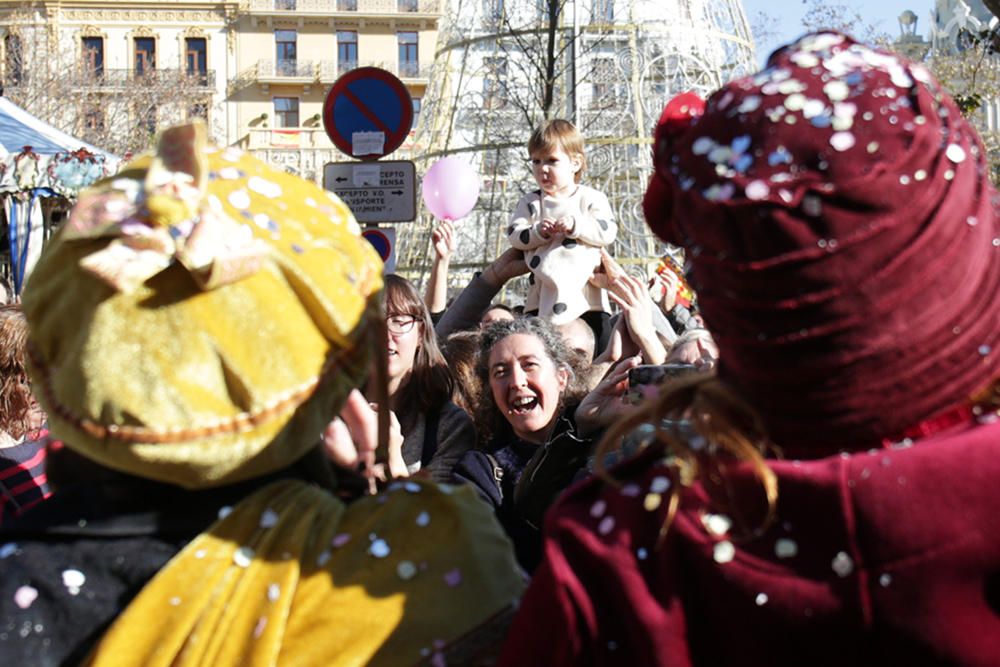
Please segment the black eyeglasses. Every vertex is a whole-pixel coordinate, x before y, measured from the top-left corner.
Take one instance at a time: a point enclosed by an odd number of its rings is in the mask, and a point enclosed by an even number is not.
[[[412,330],[417,321],[416,317],[409,315],[394,315],[386,318],[386,324],[388,332],[392,334],[400,335],[408,333]]]

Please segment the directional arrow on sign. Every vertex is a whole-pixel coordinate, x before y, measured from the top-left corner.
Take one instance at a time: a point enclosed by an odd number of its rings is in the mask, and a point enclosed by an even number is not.
[[[415,171],[414,163],[410,161],[380,161],[376,162],[351,162],[327,163],[324,168],[324,186],[338,195],[351,210],[359,223],[389,222],[407,222],[416,219]]]

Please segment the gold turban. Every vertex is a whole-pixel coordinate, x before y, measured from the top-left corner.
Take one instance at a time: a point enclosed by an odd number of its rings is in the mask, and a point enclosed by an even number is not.
[[[286,467],[312,448],[350,389],[358,385],[367,371],[371,347],[367,323],[375,316],[383,266],[345,205],[331,194],[297,177],[276,170],[232,148],[206,148],[202,125],[189,125],[168,130],[161,136],[156,155],[138,158],[117,175],[82,193],[64,228],[49,242],[24,291],[23,306],[30,325],[30,369],[40,401],[49,414],[52,435],[83,455],[113,469],[190,488],[211,487],[255,477]]]

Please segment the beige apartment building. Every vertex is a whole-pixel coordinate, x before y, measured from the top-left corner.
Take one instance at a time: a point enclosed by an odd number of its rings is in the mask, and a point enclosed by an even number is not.
[[[230,124],[238,130],[229,142],[266,157],[269,161],[300,170],[303,175],[315,179],[325,162],[348,159],[335,149],[324,131],[321,114],[326,94],[339,76],[360,66],[375,66],[392,72],[406,84],[413,100],[415,122],[419,114],[433,61],[442,0],[250,0],[241,5],[237,26],[236,75],[230,79],[228,92]]]
[[[48,122],[101,146],[120,150],[125,137],[140,150],[157,128],[197,116],[205,119],[216,142],[242,148],[319,183],[325,162],[348,159],[327,138],[320,116],[326,95],[339,75],[361,66],[377,66],[398,75],[412,95],[416,125],[433,61],[443,0],[159,0],[143,2],[120,0],[44,0],[26,3],[0,0],[3,93]]]

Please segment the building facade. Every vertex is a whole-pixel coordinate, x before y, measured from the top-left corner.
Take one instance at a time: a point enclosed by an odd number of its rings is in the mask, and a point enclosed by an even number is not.
[[[339,76],[360,66],[376,66],[396,74],[409,90],[414,104],[414,126],[418,123],[435,51],[441,0],[250,0],[241,4],[234,30],[236,37],[235,73],[227,89],[229,124],[233,130],[227,141],[318,182],[325,162],[349,159],[335,148],[324,131],[321,115],[326,94]],[[412,150],[412,144],[405,145],[396,157],[406,157]]]
[[[320,117],[325,96],[338,76],[359,66],[374,65],[398,74],[412,94],[416,119],[426,89],[436,41],[440,0],[158,0],[151,2],[116,0],[15,2],[0,0],[0,33],[3,37],[0,61],[5,94],[36,115],[95,143],[120,152],[145,148],[157,128],[198,116],[206,121],[215,142],[241,147],[318,183],[324,162],[345,159],[326,137]]]
[[[968,49],[975,38],[997,27],[998,20],[981,0],[936,0],[931,17],[930,43],[932,57],[956,57]],[[992,138],[986,135],[1000,132],[1000,99],[994,90],[986,90],[977,113],[981,115],[977,123],[977,127],[989,145]],[[1000,61],[992,49],[978,66],[990,72],[982,74],[982,78],[998,79],[997,71],[1000,67]]]
[[[226,83],[234,64],[235,34],[230,30],[238,8],[237,2],[161,0],[154,2],[0,2],[0,29],[3,35],[2,71],[4,94],[37,116],[92,143],[118,153],[145,148],[157,128],[196,116],[207,120],[215,137],[225,141],[232,129],[219,111],[226,95]]]

